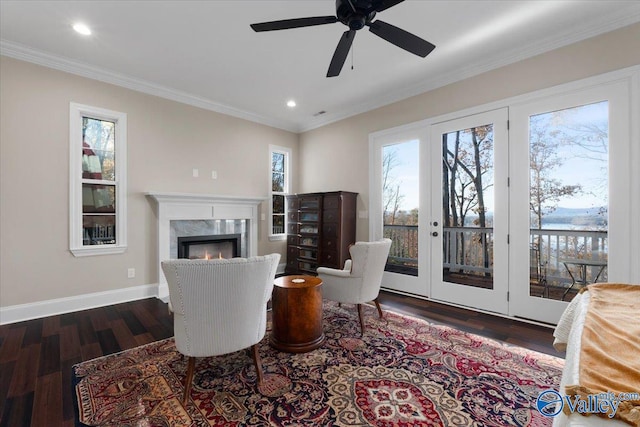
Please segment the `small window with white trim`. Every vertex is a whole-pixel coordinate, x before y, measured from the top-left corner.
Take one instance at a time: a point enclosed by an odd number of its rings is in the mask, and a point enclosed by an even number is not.
[[[284,147],[270,146],[270,178],[271,184],[270,193],[270,217],[269,222],[270,232],[269,236],[270,240],[282,240],[286,238],[286,196],[289,192],[290,176],[290,165],[291,149]]]
[[[121,253],[126,250],[126,156],[127,115],[123,113],[75,103],[70,103],[70,250],[76,256],[96,255]]]

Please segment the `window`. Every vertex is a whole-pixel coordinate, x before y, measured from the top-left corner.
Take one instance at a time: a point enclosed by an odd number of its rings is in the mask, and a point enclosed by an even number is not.
[[[76,256],[83,256],[122,253],[126,248],[126,114],[89,106],[71,103],[70,108],[70,250]]]
[[[286,200],[285,196],[289,192],[290,170],[289,161],[291,154],[291,149],[283,147],[270,146],[270,173],[271,177],[270,218],[270,240],[283,240],[286,236],[286,208],[285,204]]]

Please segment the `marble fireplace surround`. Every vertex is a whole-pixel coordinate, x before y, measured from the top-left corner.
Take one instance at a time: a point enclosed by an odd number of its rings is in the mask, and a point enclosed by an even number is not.
[[[265,197],[241,197],[204,194],[153,192],[148,192],[144,194],[155,201],[158,207],[157,225],[158,229],[158,293],[160,298],[168,298],[168,288],[160,263],[164,260],[170,259],[171,255],[170,243],[171,221],[186,220],[246,220],[246,257],[258,256],[258,230],[259,204],[269,199]]]

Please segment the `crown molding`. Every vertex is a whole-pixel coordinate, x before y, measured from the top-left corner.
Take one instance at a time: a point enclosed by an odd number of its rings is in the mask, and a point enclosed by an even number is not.
[[[138,79],[110,70],[96,67],[67,58],[53,55],[5,40],[0,40],[0,54],[6,56],[122,87],[155,96],[291,132],[300,133],[308,131],[369,111],[487,72],[543,53],[639,22],[640,22],[640,1],[636,7],[619,10],[615,9],[596,23],[579,24],[560,34],[534,41],[526,45],[481,62],[477,62],[454,72],[444,72],[398,90],[384,93],[372,100],[344,107],[339,111],[296,123],[263,116],[252,112],[229,106],[191,94]]]
[[[0,40],[0,54],[6,56],[65,72],[130,89],[136,91],[223,114],[295,133],[299,132],[299,127],[292,123],[274,119],[215,102],[189,93],[162,86],[143,80],[135,78],[110,70],[89,65],[60,56],[53,55],[12,42],[5,40]]]
[[[392,104],[417,95],[505,66],[575,43],[630,25],[640,22],[640,1],[635,9],[631,14],[628,9],[622,11],[616,10],[603,17],[599,23],[577,26],[558,34],[535,41],[507,52],[502,52],[498,58],[494,57],[482,62],[476,62],[454,72],[444,72],[399,90],[388,92],[372,100],[343,109],[337,113],[328,113],[320,117],[314,118],[301,124],[299,132],[306,132],[356,115]]]

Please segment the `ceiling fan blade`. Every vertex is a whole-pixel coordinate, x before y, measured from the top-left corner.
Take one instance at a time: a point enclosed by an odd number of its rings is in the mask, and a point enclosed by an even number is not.
[[[252,24],[250,26],[254,31],[259,32],[278,30],[297,28],[335,23],[339,21],[336,16],[319,16],[315,17],[299,18],[274,21]]]
[[[371,32],[389,42],[401,48],[421,57],[426,57],[436,46],[404,30],[382,21],[378,20],[369,24],[368,24]]]
[[[356,34],[356,30],[349,30],[344,32],[338,44],[333,56],[327,73],[327,77],[333,77],[339,75],[348,55],[350,49]]]
[[[404,1],[405,0],[379,0],[381,1],[374,2],[374,9],[376,12],[380,12],[396,5]]]

